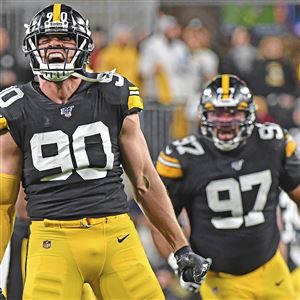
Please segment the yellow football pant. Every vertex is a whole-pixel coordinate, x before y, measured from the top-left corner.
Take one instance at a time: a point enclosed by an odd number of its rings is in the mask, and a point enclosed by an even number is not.
[[[70,221],[54,221],[50,220],[38,221],[33,221],[30,227],[31,231],[28,253],[25,283],[23,299],[30,300],[80,299],[84,282],[89,283],[98,299],[116,299],[129,300],[138,299],[142,300],[151,299],[159,300],[165,299],[155,275],[151,268],[133,223],[127,213],[122,215],[100,218],[88,218]]]
[[[271,259],[265,264],[259,268],[247,274],[238,276],[228,274],[219,272],[220,273],[209,271],[205,281],[201,289],[201,294],[204,300],[212,299],[231,300],[239,300],[243,299],[252,300],[293,300],[297,299],[293,287],[291,276],[287,266],[279,252],[277,252],[272,259]]]
[[[297,296],[296,300],[300,300],[300,267],[296,268],[291,274],[295,292]]]

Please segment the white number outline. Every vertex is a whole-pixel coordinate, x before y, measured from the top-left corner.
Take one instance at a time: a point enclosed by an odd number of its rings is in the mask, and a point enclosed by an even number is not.
[[[255,125],[258,127],[258,132],[261,139],[266,140],[270,140],[275,138],[278,139],[282,139],[284,135],[283,131],[279,125],[271,123],[259,124],[259,123]]]
[[[197,140],[195,136],[189,136],[180,140],[174,141],[173,144],[180,155],[187,153],[194,155],[203,155],[205,152],[202,146]]]
[[[53,15],[53,13],[52,12],[48,12],[46,16],[47,18],[47,22],[46,20],[47,24],[51,22]]]
[[[8,88],[7,88],[0,92],[0,107],[5,108],[9,106],[16,101],[23,98],[24,94],[22,90],[16,86],[12,86]],[[3,97],[11,92],[13,91],[17,92],[15,93],[17,94],[11,97],[6,101],[3,100]]]
[[[85,180],[89,180],[102,178],[107,175],[107,170],[113,169],[114,156],[108,128],[102,121],[92,123],[78,126],[72,135],[73,139],[72,145],[74,150],[74,155],[77,165],[76,170],[73,165],[70,154],[70,145],[68,136],[64,132],[60,130],[49,132],[38,133],[34,134],[30,141],[33,164],[36,169],[40,171],[50,170],[49,165],[55,165],[53,168],[57,167],[61,167],[61,173],[42,178],[41,181],[65,180],[72,174],[72,170],[74,170]],[[100,134],[104,151],[106,158],[106,165],[102,168],[85,168],[84,166],[89,165],[88,157],[85,149],[84,138],[94,134]],[[0,107],[3,108],[10,106],[14,102],[23,98],[24,94],[22,90],[16,86],[12,86],[0,92]],[[52,144],[56,143],[58,147],[58,155],[45,158],[42,157],[42,145]],[[17,93],[6,101],[4,101],[2,97],[13,91]],[[55,159],[61,156],[65,158],[61,160],[61,164],[54,164]],[[85,135],[81,135],[80,131],[84,131]],[[124,80],[122,76],[116,76]],[[67,151],[67,156],[63,153]],[[58,143],[58,138],[61,142]]]
[[[267,197],[272,183],[271,171],[269,169],[263,171],[245,175],[239,177],[239,181],[233,178],[224,179],[211,181],[206,188],[206,194],[209,208],[215,212],[222,212],[231,211],[233,217],[214,217],[211,221],[214,227],[218,229],[238,229],[244,222],[246,227],[254,226],[265,222],[263,211],[267,201]],[[243,211],[242,192],[251,191],[254,185],[259,185],[258,192],[252,209],[247,215],[243,216]],[[219,200],[219,192],[223,191],[228,191],[229,195],[229,199],[223,200]]]
[[[83,180],[90,180],[104,178],[107,174],[107,170],[111,170],[113,168],[114,156],[108,127],[102,121],[98,121],[93,123],[78,126],[72,135],[72,144],[74,156],[77,165],[76,169],[71,158],[71,151],[69,138],[67,134],[60,130],[48,132],[36,133],[33,136],[30,141],[33,164],[38,171],[44,171],[60,167],[61,173],[43,177],[40,181],[50,181],[65,180],[69,178],[74,170]],[[106,165],[101,168],[93,168],[87,167],[89,164],[88,156],[86,152],[84,138],[95,134],[100,134],[106,160]],[[56,144],[58,149],[57,155],[46,158],[42,156],[42,146],[47,145],[48,144]]]

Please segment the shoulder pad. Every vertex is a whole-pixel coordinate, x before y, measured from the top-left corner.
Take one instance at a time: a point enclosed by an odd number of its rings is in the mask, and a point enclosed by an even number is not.
[[[106,84],[111,84],[116,87],[120,87],[122,89],[117,92],[121,94],[121,98],[123,98],[123,104],[127,105],[128,111],[133,111],[137,110],[138,111],[143,109],[143,101],[141,97],[140,98],[139,88],[130,83],[126,78],[115,72],[115,68],[114,70],[100,73],[89,73],[85,72],[79,73],[75,73],[74,77],[75,76],[89,82],[96,82]]]
[[[277,124],[273,123],[256,123],[255,126],[257,128],[260,139],[265,140],[282,140],[284,137],[284,132],[281,126]]]

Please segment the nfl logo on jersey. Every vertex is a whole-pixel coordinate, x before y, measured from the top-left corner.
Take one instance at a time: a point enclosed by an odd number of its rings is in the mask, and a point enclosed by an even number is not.
[[[61,109],[61,115],[63,115],[68,118],[70,118],[72,115],[72,111],[74,107],[74,105],[71,106],[62,108]]]

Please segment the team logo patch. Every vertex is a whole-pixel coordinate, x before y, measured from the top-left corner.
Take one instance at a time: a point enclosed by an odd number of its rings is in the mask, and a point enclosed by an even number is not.
[[[236,170],[237,171],[241,170],[243,165],[244,161],[242,158],[241,160],[233,162],[231,164],[232,169]]]
[[[50,240],[46,240],[44,241],[43,242],[43,248],[47,249],[51,248],[51,241]]]
[[[61,115],[63,115],[68,118],[70,118],[72,115],[72,111],[74,107],[74,105],[71,106],[67,107],[65,107],[61,108]]]

